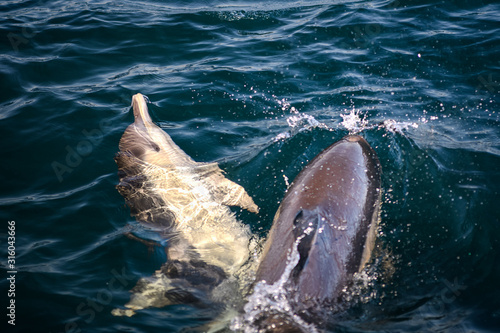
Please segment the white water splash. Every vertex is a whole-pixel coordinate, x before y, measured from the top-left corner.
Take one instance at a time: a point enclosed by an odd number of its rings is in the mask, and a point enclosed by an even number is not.
[[[288,178],[284,173],[283,176],[285,183],[288,189],[290,187],[289,180]]]
[[[352,284],[343,288],[343,298],[345,302],[353,303],[356,302],[366,303],[373,299],[377,296],[377,292],[375,288],[375,285],[378,279],[378,275],[376,272],[374,267],[370,267],[370,268],[354,274]]]
[[[331,131],[332,129],[325,124],[320,122],[310,115],[306,114],[299,113],[294,107],[291,107],[290,111],[292,115],[286,118],[287,123],[290,129],[277,135],[273,141],[275,142],[292,137],[298,133],[316,128],[326,129]],[[286,105],[281,107],[286,109]]]
[[[383,126],[389,131],[393,133],[398,133],[403,134],[403,130],[406,130],[411,127],[414,128],[418,128],[419,125],[417,123],[409,122],[397,122],[391,119],[383,121]]]
[[[353,109],[348,113],[350,114],[343,114],[339,115],[341,116],[343,120],[341,124],[343,126],[351,133],[355,133],[359,132],[368,127],[368,123],[365,118],[361,118],[360,115],[359,111]]]
[[[385,120],[381,123],[375,124],[370,125],[366,119],[360,115],[360,112],[354,109],[351,109],[348,114],[341,114],[342,120],[341,125],[348,130],[350,134],[358,133],[364,130],[372,129],[378,127],[383,127],[390,132],[395,133],[404,134],[403,132],[411,128],[418,128],[420,124],[413,122],[406,122],[396,121],[392,119]],[[420,123],[424,124],[429,121],[436,120],[437,117],[432,116],[429,118],[422,117],[420,120]]]
[[[285,315],[289,319],[293,321],[297,326],[303,328],[306,332],[317,333],[318,331],[314,326],[305,322],[302,318],[294,313],[289,301],[290,294],[285,285],[288,280],[293,269],[298,264],[300,257],[297,247],[298,244],[303,237],[299,237],[295,242],[291,252],[288,254],[286,267],[282,275],[279,280],[272,284],[267,284],[266,281],[261,281],[256,284],[254,288],[253,293],[248,299],[247,303],[244,307],[244,313],[233,319],[230,328],[234,331],[249,333],[255,333],[260,332],[259,328],[254,326],[254,323],[258,321],[264,315],[272,313],[277,313]]]
[[[356,134],[366,130],[378,128],[384,128],[393,133],[404,134],[405,131],[411,128],[417,129],[420,124],[426,124],[439,118],[435,116],[421,117],[417,122],[407,121],[398,121],[390,119],[379,122],[370,124],[366,118],[366,114],[362,114],[360,110],[353,108],[350,110],[345,109],[345,113],[340,115],[342,121],[337,128],[342,127],[348,130],[350,134]],[[280,99],[276,96],[272,94],[272,98],[278,105],[277,109],[283,112],[289,112],[290,115],[286,116],[286,120],[289,127],[287,131],[278,134],[272,141],[276,142],[290,138],[301,132],[307,131],[316,128],[324,129],[335,132],[336,128],[332,128],[319,121],[312,115],[301,113],[284,98]],[[252,92],[253,87],[251,87]]]

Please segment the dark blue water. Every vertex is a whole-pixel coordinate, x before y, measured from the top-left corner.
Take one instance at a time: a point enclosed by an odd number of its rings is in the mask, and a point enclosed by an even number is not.
[[[359,131],[376,150],[383,168],[383,199],[380,241],[391,259],[393,274],[375,279],[370,294],[339,317],[334,332],[497,332],[500,328],[500,55],[500,3],[493,1],[195,1],[3,1],[0,5],[0,110],[1,154],[0,227],[2,332],[176,332],[211,322],[213,312],[184,305],[144,310],[131,318],[111,316],[111,310],[128,302],[130,290],[140,277],[150,276],[164,260],[145,246],[122,235],[134,222],[115,186],[118,180],[114,158],[122,132],[134,120],[130,107],[131,96],[139,91],[149,97],[152,117],[196,161],[218,161],[228,177],[242,185],[261,208],[259,216],[237,211],[238,217],[260,236],[265,236],[289,182],[316,154],[348,133]],[[15,261],[8,262],[8,221],[15,221]],[[9,303],[15,300],[15,326],[8,323]],[[15,284],[7,280],[15,269]]]

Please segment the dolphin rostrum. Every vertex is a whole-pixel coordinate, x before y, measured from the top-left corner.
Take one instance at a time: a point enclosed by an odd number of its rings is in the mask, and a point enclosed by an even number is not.
[[[348,136],[332,145],[319,154],[300,172],[291,185],[277,211],[262,254],[256,275],[256,282],[245,309],[247,320],[240,321],[240,325],[257,325],[259,331],[288,332],[315,331],[315,326],[321,326],[325,317],[337,310],[343,294],[357,272],[361,271],[369,261],[376,237],[381,194],[381,167],[375,152],[361,136]]]
[[[198,301],[197,293],[201,290],[208,289],[207,285],[216,285],[228,277],[234,276],[249,259],[251,234],[249,228],[236,219],[235,215],[227,206],[239,206],[257,214],[258,208],[243,187],[227,179],[216,163],[202,163],[196,162],[179,148],[167,133],[154,124],[148,112],[146,101],[143,95],[137,94],[132,97],[134,121],[125,131],[119,143],[119,151],[114,159],[118,165],[119,182],[117,189],[131,209],[131,214],[143,225],[159,233],[168,243],[166,249],[167,261],[152,278],[140,281],[134,289],[131,300],[126,306],[128,310],[115,309],[112,313],[116,315],[132,315],[134,310],[152,306],[161,306],[181,302]]]

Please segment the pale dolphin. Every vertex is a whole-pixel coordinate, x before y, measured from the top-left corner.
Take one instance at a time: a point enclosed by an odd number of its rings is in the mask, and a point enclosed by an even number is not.
[[[167,263],[151,278],[140,281],[133,291],[132,301],[125,306],[130,310],[114,310],[114,315],[132,315],[134,310],[152,306],[162,306],[173,303],[198,299],[195,295],[199,290],[209,290],[208,284],[216,285],[226,278],[234,276],[249,259],[251,236],[249,228],[236,219],[228,206],[239,206],[257,214],[258,208],[252,199],[241,186],[225,178],[217,163],[197,163],[186,154],[175,144],[167,133],[154,124],[148,112],[146,101],[143,95],[137,93],[132,99],[134,122],[126,129],[119,143],[120,152],[114,157],[118,165],[120,182],[117,188],[126,201],[137,221],[156,231],[168,241],[167,252]]]
[[[303,331],[315,331],[311,323],[320,324],[328,314],[337,309],[343,293],[356,272],[360,272],[369,260],[375,242],[381,195],[381,167],[375,152],[361,136],[347,136],[342,140],[330,146],[314,158],[297,176],[288,190],[276,214],[263,251],[256,275],[256,284],[245,310],[254,322],[249,324],[255,325],[264,331],[288,332]],[[267,294],[271,294],[269,306],[265,306]]]

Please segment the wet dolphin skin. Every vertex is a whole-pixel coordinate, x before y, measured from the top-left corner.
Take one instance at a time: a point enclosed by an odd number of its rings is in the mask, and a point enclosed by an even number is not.
[[[259,324],[264,328],[273,331],[300,331],[301,321],[319,323],[327,312],[334,311],[344,289],[350,282],[354,273],[361,271],[370,258],[376,236],[376,227],[378,223],[381,192],[381,167],[375,152],[361,136],[348,136],[327,148],[313,159],[297,176],[288,190],[276,214],[266,242],[256,276],[257,284],[273,285],[285,289],[293,313],[301,316],[294,321],[286,318],[286,314],[272,313]]]

